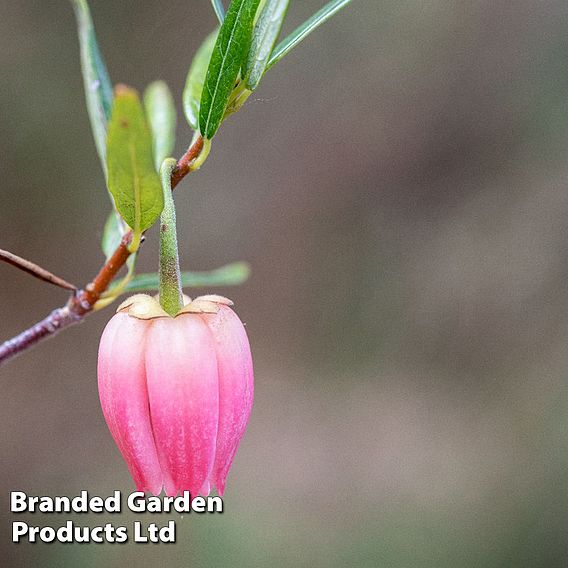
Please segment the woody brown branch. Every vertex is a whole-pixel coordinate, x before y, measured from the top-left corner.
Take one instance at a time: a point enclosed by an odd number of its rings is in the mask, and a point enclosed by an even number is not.
[[[63,329],[81,321],[92,311],[94,306],[125,264],[131,253],[128,247],[132,237],[132,232],[128,231],[123,237],[119,245],[113,254],[106,262],[92,281],[83,288],[75,292],[64,307],[55,310],[42,320],[18,335],[0,345],[0,365],[43,340],[51,337]],[[191,170],[192,162],[201,154],[204,142],[200,135],[179,160],[171,176],[172,191]]]

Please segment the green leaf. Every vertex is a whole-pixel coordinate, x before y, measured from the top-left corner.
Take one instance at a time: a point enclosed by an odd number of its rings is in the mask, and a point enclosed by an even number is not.
[[[208,35],[196,53],[189,70],[183,94],[183,106],[186,119],[193,130],[198,130],[199,126],[199,115],[200,103],[207,70],[218,34],[218,30],[216,30]]]
[[[137,91],[123,85],[116,86],[111,119],[109,123],[107,149],[108,177],[109,189],[114,198],[117,209],[124,220],[132,229],[134,234],[131,247],[135,250],[142,232],[150,227],[159,217],[164,205],[161,183],[154,167],[151,135]]]
[[[267,0],[260,0],[255,16],[253,24],[256,25],[257,22],[267,2]]]
[[[104,227],[101,246],[106,259],[107,261],[111,256],[119,245],[123,235],[123,231],[121,225],[121,221],[113,210],[108,217]]]
[[[289,3],[289,0],[268,0],[262,11],[258,20],[254,28],[251,46],[243,73],[246,86],[250,91],[254,91],[257,87],[267,67],[269,59],[279,35],[285,18]]]
[[[224,20],[225,16],[225,12],[222,1],[220,0],[211,0],[212,5],[220,24],[222,24]]]
[[[108,261],[120,244],[122,238],[125,233],[125,226],[123,221],[118,215],[116,211],[112,211],[108,217],[104,227],[101,246],[106,260]],[[137,254],[131,254],[127,261],[129,272],[133,272]]]
[[[241,68],[248,53],[252,37],[252,27],[256,11],[260,0],[232,0],[219,33],[208,68],[200,103],[199,128],[203,137],[210,140],[215,134],[223,119],[227,105]]]
[[[107,176],[106,153],[107,123],[110,117],[113,98],[112,86],[103,60],[99,50],[87,0],[71,0],[73,5],[77,22],[81,56],[81,65],[88,112],[96,146],[105,175]]]
[[[233,286],[243,284],[250,277],[250,268],[248,264],[244,262],[236,262],[211,271],[191,272],[183,272],[181,275],[182,286],[195,288],[206,287]],[[136,274],[121,293],[129,293],[159,290],[159,273]],[[112,286],[109,292],[112,292]]]
[[[173,153],[175,141],[176,113],[173,98],[169,89],[166,83],[162,81],[157,81],[150,84],[147,88],[144,95],[144,103],[148,120],[152,134],[153,145],[154,165],[157,172],[160,168],[163,161]]]
[[[281,59],[313,31],[318,27],[325,22],[345,6],[352,0],[332,0],[295,30],[281,42],[277,46],[274,50],[267,65],[267,70]]]

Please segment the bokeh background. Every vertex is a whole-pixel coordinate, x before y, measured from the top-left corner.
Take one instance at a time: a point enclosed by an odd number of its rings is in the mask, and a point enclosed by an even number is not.
[[[276,66],[243,111],[223,126],[205,168],[186,180],[176,193],[183,268],[208,269],[240,259],[251,262],[252,278],[240,288],[214,290],[232,297],[251,337],[256,365],[256,401],[251,423],[230,475],[224,515],[177,516],[177,545],[12,545],[9,491],[24,490],[31,495],[76,495],[82,488],[99,495],[134,489],[99,409],[95,374],[98,338],[113,309],[100,312],[0,369],[2,565],[17,567],[122,567],[126,566],[219,567],[565,567],[568,561],[568,5],[562,0],[356,1]],[[83,285],[103,261],[98,243],[109,207],[84,105],[74,18],[68,1],[27,0],[0,4],[0,245]],[[142,89],[154,78],[166,79],[177,98],[180,113],[177,153],[182,153],[192,134],[181,117],[180,96],[192,54],[216,21],[208,1],[92,1],[98,37],[113,79]],[[1,339],[11,337],[65,301],[65,294],[7,266],[0,266]],[[286,29],[292,29],[324,1],[292,2]],[[156,234],[151,233],[140,257],[140,271],[156,269]],[[69,518],[34,515],[29,522],[57,525]],[[80,525],[104,524],[104,515],[77,516]],[[123,525],[141,518],[131,514],[110,520]],[[169,515],[143,520],[167,522]]]

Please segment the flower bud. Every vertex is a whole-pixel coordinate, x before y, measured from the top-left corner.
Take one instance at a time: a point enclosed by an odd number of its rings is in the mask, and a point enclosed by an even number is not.
[[[223,496],[227,476],[250,415],[253,399],[253,370],[249,343],[243,324],[231,308],[231,302],[219,296],[204,296],[189,303],[173,318],[166,314],[155,299],[145,295],[137,295],[124,302],[105,328],[100,342],[98,368],[99,393],[104,416],[112,435],[127,464],[138,490],[159,494],[163,488],[169,497],[188,489],[193,496],[198,494],[207,495],[213,487]]]

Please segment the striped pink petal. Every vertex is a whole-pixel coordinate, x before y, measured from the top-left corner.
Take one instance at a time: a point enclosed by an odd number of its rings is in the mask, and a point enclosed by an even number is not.
[[[197,495],[209,477],[214,463],[219,414],[218,373],[214,344],[206,325],[199,317],[191,314],[184,314],[174,319],[158,319],[153,322],[148,332],[146,350],[146,368],[152,425],[160,462],[164,476],[166,495],[175,495],[178,491],[189,490],[192,495]]]
[[[206,322],[214,338],[219,377],[219,423],[216,447],[216,453],[211,482],[217,489],[220,495],[224,494],[226,479],[241,439],[247,426],[253,403],[253,374],[252,359],[248,339],[243,325],[237,315],[227,306],[221,304],[218,314],[207,314],[201,316]]]
[[[243,325],[228,305],[231,301],[215,296],[206,296],[188,312],[171,318],[148,296],[139,295],[128,300],[108,324],[101,339],[98,368],[100,400],[108,426],[127,464],[138,489],[158,495],[163,487],[167,495],[173,496],[187,489],[193,495],[208,495],[213,486],[223,496],[227,476],[248,421],[253,403],[253,366],[248,339]],[[218,313],[199,313],[216,310],[218,305]]]
[[[118,313],[108,323],[103,333],[99,347],[98,380],[100,400],[104,416],[113,437],[127,465],[139,491],[149,491],[156,495],[162,491],[162,475],[154,440],[150,417],[144,360],[145,338],[148,327],[147,322],[131,317],[124,313]]]

